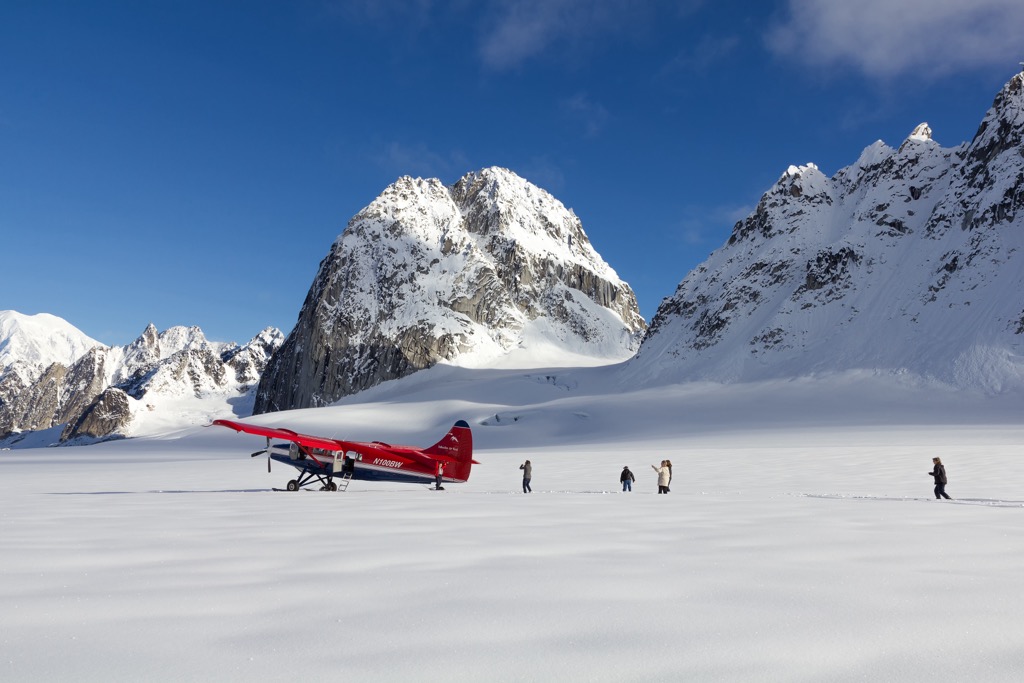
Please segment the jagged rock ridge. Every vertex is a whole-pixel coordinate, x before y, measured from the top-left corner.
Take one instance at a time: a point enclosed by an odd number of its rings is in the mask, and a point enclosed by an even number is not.
[[[752,215],[737,223],[727,243],[682,281],[673,295],[662,302],[639,351],[625,371],[649,378],[738,381],[860,369],[907,373],[960,386],[996,392],[1024,384],[1024,150],[1024,75],[1017,75],[1002,89],[971,142],[948,150],[937,145],[927,124],[920,124],[897,150],[878,142],[866,148],[857,162],[828,178],[812,164],[789,168],[763,197]]]
[[[26,353],[24,359],[11,354],[6,365],[0,365],[0,439],[17,437],[20,433],[44,430],[64,424],[59,441],[93,440],[129,434],[134,420],[142,413],[157,410],[166,402],[168,411],[178,410],[192,398],[221,397],[225,400],[252,393],[266,362],[283,340],[283,336],[277,329],[267,328],[245,345],[209,342],[198,327],[173,327],[160,334],[152,324],[130,345],[109,347],[97,343],[83,353],[76,334],[69,335],[73,342],[58,345],[58,354],[63,360],[40,366],[35,353]],[[20,348],[31,349],[39,347],[30,334],[23,336]]]
[[[490,168],[466,175],[449,188],[436,179],[400,178],[353,218],[324,259],[301,310],[296,327],[268,364],[257,393],[256,412],[322,405],[390,379],[401,377],[443,361],[482,365],[517,348],[562,347],[587,356],[621,360],[633,354],[645,326],[632,291],[596,253],[576,216],[550,195],[506,169]]]

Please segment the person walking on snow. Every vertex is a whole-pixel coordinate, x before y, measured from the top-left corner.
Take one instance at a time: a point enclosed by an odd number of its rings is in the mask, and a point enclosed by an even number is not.
[[[442,482],[444,470],[443,464],[438,461],[437,467],[436,474],[435,478],[436,486],[435,490],[443,490]]]
[[[636,480],[633,474],[629,469],[628,466],[625,465],[620,476],[620,481],[622,485],[622,492],[630,492],[631,490],[632,482]]]
[[[945,469],[939,457],[933,457],[933,470],[927,474],[933,476],[935,483],[934,493],[936,499],[946,498],[947,500],[951,498],[945,492],[945,487],[947,483],[947,477]]]
[[[669,484],[671,477],[671,471],[667,465],[667,461],[663,460],[661,463],[660,467],[652,465],[652,467],[658,474],[658,494],[665,494],[669,493]]]
[[[523,492],[526,493],[533,492],[530,483],[532,476],[532,466],[530,460],[526,460],[520,467],[523,472],[523,479],[522,483],[523,487]]]

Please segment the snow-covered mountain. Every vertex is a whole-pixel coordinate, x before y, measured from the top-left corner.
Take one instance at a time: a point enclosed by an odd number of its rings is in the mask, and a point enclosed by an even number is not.
[[[763,197],[752,215],[736,224],[729,241],[682,281],[673,295],[662,302],[639,351],[624,371],[637,379],[742,381],[861,369],[908,374],[995,393],[1024,383],[1024,76],[1012,78],[996,98],[971,142],[952,149],[937,145],[927,124],[920,124],[896,150],[879,141],[866,148],[858,160],[829,178],[812,164],[789,168]]]
[[[277,329],[267,328],[243,346],[208,341],[198,327],[173,327],[161,333],[151,324],[132,344],[108,347],[91,340],[68,323],[52,316],[43,316],[45,325],[11,327],[12,332],[0,337],[0,346],[11,350],[0,370],[0,438],[16,439],[28,432],[60,428],[60,441],[82,441],[152,432],[161,427],[182,427],[203,422],[233,409],[248,415],[255,386],[269,357],[284,339]],[[3,319],[19,321],[28,317],[6,311]],[[50,350],[50,355],[41,354],[38,349]],[[60,330],[60,335],[51,335],[51,330]]]
[[[400,178],[350,221],[320,266],[293,331],[269,363],[257,392],[256,413],[328,404],[341,397],[442,362],[473,366],[514,362],[526,367],[552,363],[554,358],[585,364],[620,361],[633,355],[645,326],[631,289],[595,251],[575,214],[551,195],[504,168],[489,168],[465,176],[449,188],[436,179]]]
[[[54,362],[69,366],[93,347],[102,345],[59,317],[45,313],[27,315],[11,310],[0,311],[0,372],[13,365],[15,370],[27,376],[37,375]]]

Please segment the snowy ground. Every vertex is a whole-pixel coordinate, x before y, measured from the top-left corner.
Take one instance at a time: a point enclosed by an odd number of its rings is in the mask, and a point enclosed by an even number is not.
[[[7,681],[209,680],[488,681],[1018,681],[1024,668],[1024,595],[1018,586],[1024,563],[1024,402],[1020,397],[984,398],[866,377],[726,387],[700,384],[629,392],[594,370],[539,372],[439,369],[325,409],[264,416],[261,421],[319,434],[427,445],[461,417],[473,426],[479,464],[468,483],[435,493],[421,486],[354,483],[345,494],[272,492],[290,477],[283,467],[267,475],[265,461],[246,457],[261,440],[213,428],[77,448],[16,450],[0,453],[0,679]],[[941,455],[949,471],[951,503],[931,500],[930,460]],[[666,457],[674,463],[672,494],[658,497],[652,465]],[[519,494],[519,464],[528,457],[534,463],[533,495]],[[618,473],[627,464],[639,478],[633,494],[618,493]]]

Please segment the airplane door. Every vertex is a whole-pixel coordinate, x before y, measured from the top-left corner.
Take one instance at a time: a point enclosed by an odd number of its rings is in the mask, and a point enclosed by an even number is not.
[[[345,455],[343,463],[343,473],[354,473],[356,460],[361,460],[361,454],[354,451],[347,451]]]

